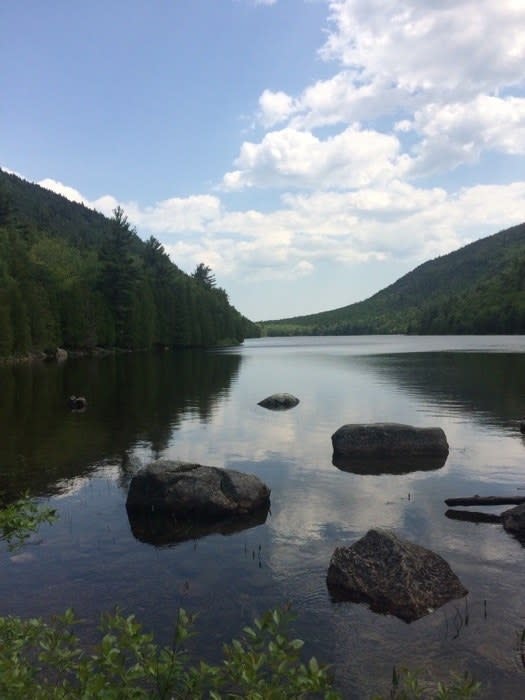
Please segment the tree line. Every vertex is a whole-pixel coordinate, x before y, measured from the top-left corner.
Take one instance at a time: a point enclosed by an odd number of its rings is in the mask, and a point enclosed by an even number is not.
[[[217,286],[211,270],[203,264],[198,265],[193,275],[187,275],[171,262],[162,244],[152,236],[145,242],[140,239],[121,208],[117,207],[110,219],[43,189],[0,171],[0,356],[16,356],[58,347],[90,351],[97,347],[131,349],[146,349],[156,346],[179,347],[201,347],[239,343],[248,335],[257,335],[258,329],[229,303],[227,292]]]

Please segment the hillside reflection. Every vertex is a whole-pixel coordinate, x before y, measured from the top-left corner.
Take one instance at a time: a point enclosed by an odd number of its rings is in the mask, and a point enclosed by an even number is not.
[[[186,418],[208,422],[221,399],[229,392],[233,380],[237,376],[242,358],[241,354],[223,354],[200,351],[182,351],[158,353],[140,353],[68,361],[62,364],[48,363],[0,367],[0,489],[6,501],[26,490],[33,495],[46,495],[57,491],[57,481],[88,474],[98,463],[108,461],[122,462],[128,450],[139,443],[147,445],[154,454],[160,453],[169,442],[174,429]],[[88,409],[82,413],[70,412],[65,399],[72,394],[84,394],[88,400]]]
[[[451,413],[461,411],[473,416],[478,422],[501,427],[511,427],[519,431],[518,421],[524,412],[523,397],[525,393],[525,354],[515,353],[447,352],[443,353],[400,354],[387,356],[381,355],[358,358],[362,362],[389,381],[393,381],[405,392],[446,406]]]

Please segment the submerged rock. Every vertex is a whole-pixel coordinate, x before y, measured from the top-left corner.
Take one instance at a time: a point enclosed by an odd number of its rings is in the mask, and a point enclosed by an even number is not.
[[[414,455],[431,454],[448,455],[449,448],[444,431],[438,427],[420,428],[402,424],[392,423],[376,423],[374,424],[347,424],[340,427],[332,436],[332,442],[334,453],[350,457],[357,455]]]
[[[394,533],[378,529],[372,529],[352,546],[336,548],[332,556],[327,575],[327,585],[334,600],[348,600],[368,603],[373,611],[392,614],[408,622],[416,620],[453,599],[463,597],[468,592],[443,558],[431,551],[420,546],[397,537]]]
[[[284,410],[292,408],[299,404],[299,399],[296,397],[288,393],[276,393],[264,399],[257,404],[271,410]]]
[[[254,475],[245,474],[237,471],[179,461],[157,460],[138,472],[131,480],[126,505],[128,509],[147,509],[151,511],[169,511],[179,520],[198,520],[211,521],[232,516],[246,515],[269,507],[270,489]]]
[[[73,395],[68,398],[68,407],[72,410],[81,411],[87,408],[87,401],[86,397]]]

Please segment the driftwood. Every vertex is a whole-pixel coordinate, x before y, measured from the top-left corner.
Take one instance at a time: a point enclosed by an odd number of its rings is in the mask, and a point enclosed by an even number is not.
[[[454,507],[457,506],[474,506],[479,505],[488,506],[511,505],[519,505],[525,503],[525,497],[496,497],[492,496],[486,497],[482,497],[475,495],[477,496],[462,498],[450,498],[445,500],[446,505]]]
[[[445,512],[445,516],[451,519],[469,522],[480,523],[502,523],[502,518],[500,515],[492,514],[476,511],[463,511],[450,509]]]

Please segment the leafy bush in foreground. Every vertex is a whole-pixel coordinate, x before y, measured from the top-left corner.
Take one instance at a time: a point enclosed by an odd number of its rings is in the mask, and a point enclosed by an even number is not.
[[[193,698],[247,698],[251,700],[321,697],[327,700],[335,700],[341,696],[332,687],[327,668],[320,666],[314,658],[304,665],[298,655],[304,642],[286,636],[288,613],[275,610],[256,620],[253,627],[246,627],[242,639],[225,646],[223,662],[217,665],[210,665],[200,661],[193,665],[183,644],[191,633],[191,619],[182,609],[179,614],[172,647],[158,647],[133,616],[125,617],[119,612],[104,617],[101,627],[101,639],[91,651],[82,650],[72,628],[79,622],[70,609],[49,624],[40,619],[0,618],[0,696],[5,700],[33,699],[100,698],[107,699],[176,698],[181,700]]]
[[[0,618],[0,696],[3,700],[97,698],[108,700],[138,700],[147,698],[187,700],[201,698],[213,700],[244,698],[248,700],[276,700],[318,698],[337,700],[343,697],[333,688],[328,669],[312,658],[306,664],[301,662],[299,652],[304,642],[289,638],[286,631],[290,614],[285,611],[270,611],[255,621],[253,627],[245,627],[243,638],[225,646],[222,663],[214,665],[192,661],[183,644],[191,635],[192,618],[180,610],[172,647],[158,647],[151,634],[145,633],[133,615],[126,617],[119,612],[104,616],[100,628],[101,638],[92,649],[84,650],[72,630],[79,621],[70,609],[49,624],[40,619]],[[406,671],[394,672],[390,700],[454,700],[474,697],[480,686],[467,677],[454,678],[449,685],[421,682],[419,675]]]

